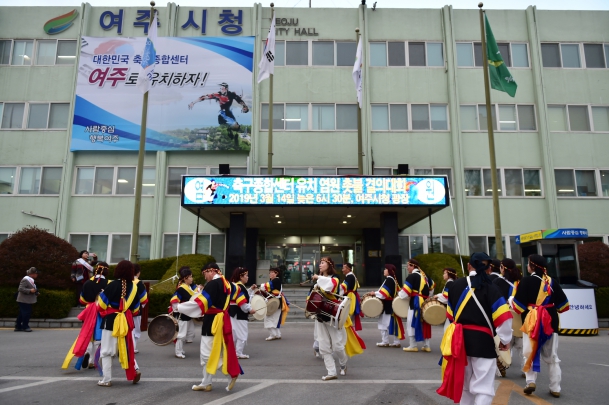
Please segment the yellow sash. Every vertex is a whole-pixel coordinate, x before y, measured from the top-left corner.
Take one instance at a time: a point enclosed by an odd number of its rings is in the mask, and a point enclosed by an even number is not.
[[[117,338],[118,344],[118,355],[122,369],[128,369],[129,365],[127,347],[125,338],[129,332],[127,319],[125,313],[129,308],[133,302],[136,296],[137,286],[133,281],[131,291],[127,299],[124,303],[122,312],[117,312],[113,327],[112,336]]]
[[[211,332],[213,336],[212,348],[206,367],[207,374],[215,375],[220,360],[220,356],[222,353],[222,373],[226,375],[228,374],[228,360],[226,346],[223,333],[224,321],[224,313],[217,313],[212,324]],[[225,311],[230,303],[230,291],[227,295],[225,303],[222,310]],[[225,278],[222,276],[223,281],[226,287],[227,282]]]

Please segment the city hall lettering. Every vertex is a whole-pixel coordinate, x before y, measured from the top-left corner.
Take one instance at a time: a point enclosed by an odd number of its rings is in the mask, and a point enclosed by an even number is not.
[[[299,20],[298,18],[275,18],[276,31],[276,35],[290,35],[290,28],[282,28],[285,27],[294,27],[293,31],[293,35],[304,36],[317,36],[320,34],[316,32],[316,28],[297,28]]]

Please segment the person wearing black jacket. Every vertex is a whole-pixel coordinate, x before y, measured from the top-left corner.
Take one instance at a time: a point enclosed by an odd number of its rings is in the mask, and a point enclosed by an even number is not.
[[[243,267],[234,268],[231,278],[231,282],[239,289],[236,296],[230,301],[229,314],[231,318],[231,322],[236,353],[238,359],[249,359],[249,355],[244,354],[243,350],[247,342],[248,336],[248,315],[255,313],[251,306],[250,301],[253,291],[257,287],[255,284],[248,288],[246,287],[249,277],[249,270]]]

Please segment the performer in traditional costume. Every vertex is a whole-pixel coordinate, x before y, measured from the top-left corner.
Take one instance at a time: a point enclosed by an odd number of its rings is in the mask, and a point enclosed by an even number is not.
[[[431,334],[431,325],[427,324],[423,319],[421,307],[423,303],[433,292],[435,285],[434,281],[423,272],[420,268],[419,262],[415,259],[410,259],[407,263],[409,274],[405,281],[403,288],[399,291],[398,298],[405,299],[410,296],[408,317],[407,318],[407,333],[409,337],[409,346],[402,349],[407,352],[418,352],[417,342],[424,342],[423,346],[421,350],[425,352],[431,352],[430,344]]]
[[[491,260],[487,253],[473,253],[468,264],[469,276],[455,280],[448,293],[447,316],[453,321],[447,329],[442,340],[441,348],[443,357],[442,372],[442,384],[437,393],[465,405],[491,405],[495,394],[494,383],[497,353],[494,337],[495,333],[500,339],[499,350],[508,350],[512,335],[512,315],[506,302],[497,287],[492,284],[486,272]]]
[[[340,294],[349,297],[351,302],[351,306],[349,311],[349,315],[352,319],[353,324],[356,331],[362,330],[360,315],[361,313],[361,302],[359,294],[357,291],[359,288],[359,284],[357,278],[352,270],[353,267],[351,263],[344,263],[342,269],[345,278],[340,287]]]
[[[200,384],[191,386],[193,391],[212,391],[212,378],[221,367],[222,373],[231,377],[226,390],[230,391],[234,386],[239,375],[243,374],[237,358],[232,333],[231,318],[228,311],[230,300],[237,297],[238,289],[221,275],[219,267],[216,263],[210,263],[202,269],[206,282],[203,291],[191,301],[178,304],[178,311],[191,317],[198,318],[204,315],[203,320],[200,353],[200,359],[203,370],[203,377]]]
[[[195,336],[195,327],[191,317],[185,314],[181,314],[178,310],[178,304],[189,301],[193,295],[197,294],[196,287],[193,283],[193,277],[191,269],[187,265],[180,268],[178,273],[180,278],[177,283],[176,290],[170,300],[171,307],[170,311],[173,317],[178,320],[179,331],[175,343],[175,357],[183,359],[186,357],[183,346],[185,341],[192,342]]]
[[[280,273],[280,268],[271,268],[269,271],[269,275],[270,281],[260,286],[261,289],[271,294],[272,296],[281,300],[280,309],[271,315],[266,315],[264,319],[264,328],[269,331],[269,335],[265,340],[269,341],[279,339],[281,339],[281,335],[280,326],[285,323],[285,320],[289,311],[288,303],[282,291],[282,283],[279,277]]]
[[[443,269],[443,278],[445,281],[445,285],[443,291],[435,296],[442,304],[447,305],[448,303],[448,293],[452,285],[453,281],[457,279],[458,277],[455,269],[447,267]],[[444,333],[450,324],[450,320],[447,318],[444,325]]]
[[[560,361],[557,355],[558,342],[559,314],[569,310],[569,302],[559,283],[547,275],[547,260],[542,256],[534,254],[529,256],[527,270],[531,276],[523,278],[519,284],[513,302],[513,310],[522,316],[523,346],[523,353],[526,359],[523,369],[526,375],[526,385],[523,392],[529,395],[535,391],[537,375],[540,371],[540,363],[542,359],[549,366],[550,394],[555,397],[560,397],[561,387],[560,388],[561,376]]]
[[[83,284],[82,291],[79,301],[85,308],[78,316],[79,320],[84,321],[77,338],[66,356],[62,368],[66,369],[73,357],[78,358],[74,367],[78,370],[82,368],[95,368],[94,359],[97,350],[100,345],[102,331],[101,330],[101,323],[102,319],[97,310],[95,303],[99,294],[106,286],[108,282],[107,278],[108,274],[108,264],[100,261],[95,269],[92,277]]]
[[[138,285],[134,283],[133,266],[131,262],[124,260],[119,262],[115,270],[114,278],[100,294],[97,303],[97,308],[102,318],[102,335],[100,351],[100,362],[103,373],[102,380],[98,381],[98,386],[110,387],[112,378],[112,357],[118,355],[122,368],[126,370],[127,380],[137,384],[141,375],[135,360],[133,340],[133,314],[138,312],[141,304],[145,302],[147,296],[141,292],[138,297]]]
[[[393,300],[397,298],[399,287],[395,277],[395,266],[391,264],[385,264],[384,275],[386,278],[378,291],[369,293],[365,295],[375,296],[381,300],[383,304],[383,311],[379,318],[377,326],[381,333],[381,342],[375,344],[379,347],[392,347],[401,348],[400,340],[403,340],[405,336],[401,318],[394,314],[392,306]],[[391,336],[392,342],[389,341]]]
[[[499,288],[503,296],[511,307],[519,283],[522,277],[521,271],[518,268],[514,260],[507,258],[501,261],[500,266],[501,275],[493,280],[493,284]],[[520,370],[524,369],[525,360],[522,354],[523,342],[522,337],[513,336],[513,337],[510,345],[513,365],[518,358],[520,365]],[[499,374],[503,377],[505,377],[505,370],[499,370]],[[524,377],[524,371],[522,375]]]
[[[79,301],[83,286],[89,279],[93,275],[94,269],[89,263],[89,252],[86,250],[84,250],[79,252],[79,258],[72,264],[71,271],[71,278],[72,282],[76,284],[76,300]],[[80,305],[80,302],[77,303]]]
[[[487,271],[487,273],[492,282],[498,278],[501,274],[500,268],[501,264],[501,261],[497,259],[493,259]]]
[[[231,278],[231,282],[235,284],[239,290],[235,298],[230,301],[229,313],[231,317],[231,322],[236,354],[238,359],[249,359],[249,355],[242,353],[247,342],[248,336],[248,315],[255,313],[250,304],[250,299],[256,286],[254,283],[250,288],[246,287],[249,277],[249,271],[243,267],[234,268]]]
[[[146,295],[146,303],[142,303],[138,312],[133,314],[134,326],[133,334],[134,338],[134,353],[139,353],[139,350],[137,348],[138,341],[141,336],[141,311],[145,306],[147,302],[147,295],[146,288],[144,284],[140,279],[141,270],[141,266],[134,262],[134,281],[137,285],[138,290],[138,294],[141,295],[142,290]]]
[[[330,324],[330,317],[323,314],[317,314],[315,322],[315,332],[316,338],[319,344],[319,351],[324,361],[328,373],[322,377],[322,381],[327,381],[337,379],[337,372],[333,352],[337,355],[340,367],[340,375],[346,375],[348,358],[364,352],[365,346],[353,328],[350,318],[347,318],[344,328],[338,329]],[[315,290],[322,294],[326,299],[335,303],[339,303],[340,281],[336,273],[333,260],[329,257],[322,257],[319,265],[320,275],[314,275],[313,279],[316,283]]]

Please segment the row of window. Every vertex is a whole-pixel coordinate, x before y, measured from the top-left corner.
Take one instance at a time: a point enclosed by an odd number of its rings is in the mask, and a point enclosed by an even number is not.
[[[609,197],[609,170],[597,169],[554,169],[557,193],[557,197]]]
[[[58,195],[60,190],[62,171],[62,167],[43,167],[15,166],[13,167],[0,167],[0,194],[7,195],[17,194],[32,195]]]
[[[66,129],[68,126],[69,112],[69,103],[44,103],[30,102],[12,103],[0,102],[0,116],[1,118],[0,129]]]
[[[136,167],[77,167],[74,194],[79,195],[135,195]],[[142,182],[142,195],[154,195],[155,179],[155,174],[156,170],[153,168],[144,168]]]
[[[542,43],[541,46],[543,66],[554,68],[605,68],[609,67],[609,44],[587,43]],[[583,52],[584,58],[580,58]]]
[[[550,131],[555,132],[609,132],[609,107],[603,106],[581,105],[548,105],[548,118]]]
[[[542,197],[541,169],[499,168],[497,170],[498,192],[499,196],[504,197]],[[464,170],[465,190],[466,197],[483,196],[492,196],[491,173],[490,169],[484,168],[468,168]]]
[[[507,67],[518,67],[527,68],[530,66],[528,52],[528,47],[526,43],[497,43],[499,51]],[[481,42],[456,42],[457,58],[457,67],[483,67],[482,47]]]
[[[122,260],[130,260],[131,234],[98,234],[74,233],[69,235],[69,241],[78,251],[85,250],[97,253],[98,260],[116,264]],[[179,234],[179,251],[178,247],[178,234],[163,234],[163,257],[169,257],[186,254],[191,254],[195,252],[194,239],[194,234]],[[212,255],[218,263],[224,263],[225,253],[225,234],[199,234],[197,240],[197,253]],[[139,235],[138,248],[139,260],[150,260],[151,235]]]
[[[492,122],[494,131],[537,131],[535,112],[534,106],[521,104],[516,105],[510,104],[500,104],[502,105],[491,104],[491,110]],[[476,105],[460,105],[461,130],[466,131],[488,131],[487,112],[485,103]]]
[[[41,65],[74,65],[76,60],[77,40],[15,40],[7,39],[5,40],[0,40],[0,65],[13,65],[18,66]]]

